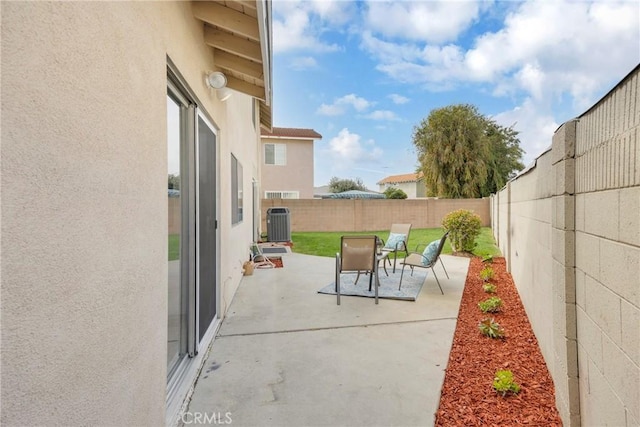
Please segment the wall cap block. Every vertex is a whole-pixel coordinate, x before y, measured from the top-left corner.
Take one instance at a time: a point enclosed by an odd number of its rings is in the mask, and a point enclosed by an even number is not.
[[[575,157],[576,137],[576,125],[578,121],[577,118],[563,123],[554,134],[552,138],[552,165],[563,160]]]

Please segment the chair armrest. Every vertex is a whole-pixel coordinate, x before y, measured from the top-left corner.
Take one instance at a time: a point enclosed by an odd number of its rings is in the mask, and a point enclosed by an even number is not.
[[[420,243],[418,244],[417,244],[415,249],[415,253],[420,253],[423,252],[418,249],[422,246],[425,247],[429,244]]]

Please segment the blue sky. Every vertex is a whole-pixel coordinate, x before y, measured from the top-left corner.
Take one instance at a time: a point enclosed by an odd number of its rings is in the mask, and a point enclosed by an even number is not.
[[[502,125],[513,126],[520,132],[521,147],[525,150],[524,162],[527,166],[550,145],[553,132],[562,123],[582,113],[605,94],[640,62],[640,1],[607,2],[565,1],[359,1],[331,0],[297,1],[273,0],[273,96],[274,126],[312,128],[324,136],[315,146],[315,186],[325,185],[333,175],[342,178],[361,178],[370,189],[377,189],[376,182],[387,176],[415,172],[417,159],[412,143],[413,128],[434,109],[458,103],[470,103]]]

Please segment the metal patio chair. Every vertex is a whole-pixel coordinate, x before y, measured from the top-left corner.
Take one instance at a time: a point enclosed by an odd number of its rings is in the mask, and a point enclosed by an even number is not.
[[[356,284],[361,272],[369,273],[369,290],[371,290],[375,274],[375,302],[378,303],[378,296],[377,257],[376,251],[377,237],[374,235],[366,235],[364,236],[341,236],[341,243],[340,252],[336,254],[335,281],[335,287],[337,298],[337,304],[340,305],[340,277],[342,273],[350,272],[359,274],[355,279]]]
[[[444,294],[442,288],[435,272],[434,267],[439,259],[448,280],[449,278],[448,273],[440,256],[449,232],[446,232],[441,239],[429,243],[423,252],[419,252],[418,249],[421,245],[416,245],[416,251],[409,254],[402,263],[402,269],[399,287],[398,290],[401,287],[404,270],[407,265],[411,268],[411,276],[413,273],[413,269],[417,267],[422,268],[430,268],[432,271],[442,294]]]
[[[384,244],[382,251],[388,252],[389,255],[394,254],[393,269],[393,273],[395,273],[397,256],[399,251],[404,251],[407,257],[409,253],[407,245],[412,224],[392,224],[388,239]],[[390,266],[392,261],[387,257]]]

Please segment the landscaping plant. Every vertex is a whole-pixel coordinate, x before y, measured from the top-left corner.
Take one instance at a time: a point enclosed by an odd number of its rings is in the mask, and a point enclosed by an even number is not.
[[[493,262],[493,255],[489,255],[487,256],[482,258],[482,262],[485,264],[492,264]]]
[[[504,338],[504,331],[500,325],[492,318],[486,318],[479,322],[478,327],[481,333],[486,336],[493,339],[500,338]]]
[[[480,275],[481,279],[485,282],[487,282],[491,280],[494,276],[494,272],[493,268],[487,266],[481,270]]]
[[[445,216],[442,223],[443,227],[449,232],[449,237],[451,244],[455,251],[472,252],[476,245],[475,240],[480,234],[482,223],[480,217],[472,211],[463,209],[459,209],[451,212]]]
[[[502,394],[502,396],[506,396],[507,393],[511,392],[516,395],[520,390],[520,386],[513,380],[513,373],[509,370],[500,370],[495,373],[495,375],[493,383],[493,387],[497,392]]]
[[[496,291],[496,286],[493,284],[489,283],[485,283],[484,285],[483,283],[483,290],[487,293],[495,293]]]
[[[483,313],[494,313],[499,312],[502,305],[502,300],[498,297],[491,297],[477,304]]]

